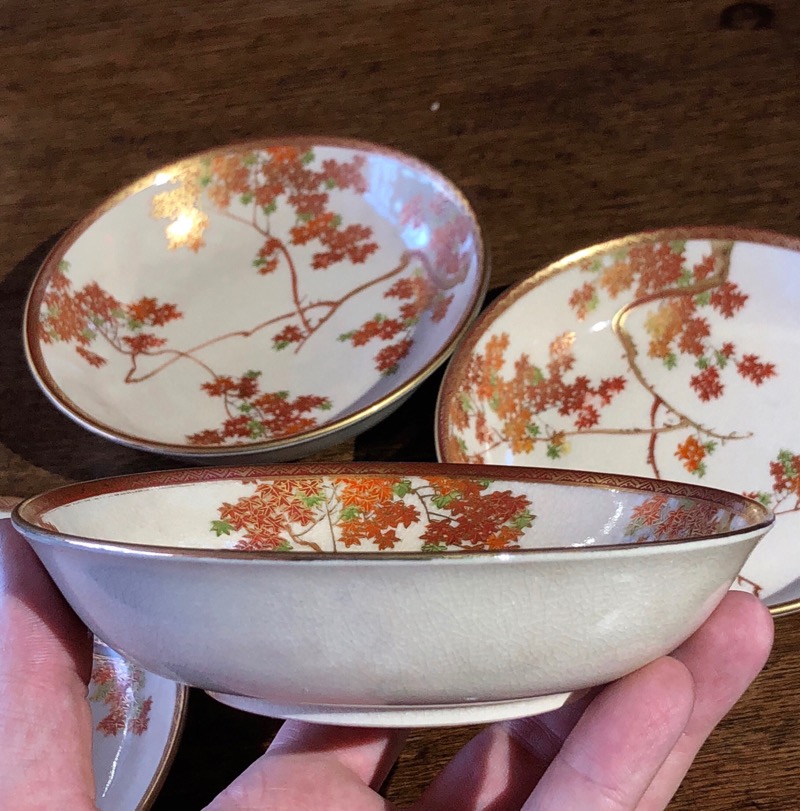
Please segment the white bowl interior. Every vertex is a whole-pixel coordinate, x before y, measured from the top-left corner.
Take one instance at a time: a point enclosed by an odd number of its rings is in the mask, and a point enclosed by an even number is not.
[[[442,461],[551,467],[657,477],[700,484],[757,497],[777,513],[776,528],[748,561],[737,584],[775,606],[800,601],[800,550],[795,540],[800,529],[800,451],[794,427],[799,398],[794,370],[800,347],[797,313],[800,306],[800,242],[780,235],[724,229],[702,228],[628,237],[575,254],[523,282],[494,303],[460,347],[445,376],[438,408],[437,450]]]
[[[221,550],[226,549],[313,552],[448,552],[589,547],[708,537],[751,527],[765,516],[758,506],[741,499],[695,497],[681,493],[637,491],[618,487],[469,478],[433,474],[423,475],[360,475],[294,476],[233,479],[134,488],[90,497],[47,508],[34,519],[39,525],[81,538],[187,549]]]
[[[121,195],[57,247],[34,286],[28,313],[27,341],[35,373],[55,403],[86,426],[136,445],[186,447],[199,453],[217,448],[246,447],[302,436],[394,399],[442,360],[479,305],[485,285],[482,240],[472,211],[457,189],[433,170],[405,156],[365,145],[306,144],[233,149],[190,159],[151,176]]]

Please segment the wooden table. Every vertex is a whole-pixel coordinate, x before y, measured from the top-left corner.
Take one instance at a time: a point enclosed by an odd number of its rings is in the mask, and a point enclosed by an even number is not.
[[[50,239],[119,186],[185,153],[242,138],[291,133],[349,136],[390,144],[433,163],[462,187],[477,209],[493,254],[493,288],[503,287],[560,256],[611,236],[664,225],[713,223],[758,226],[800,235],[800,7],[791,0],[731,5],[724,0],[608,0],[604,3],[359,0],[172,0],[75,0],[67,2],[8,0],[0,6],[0,314],[0,493],[26,495],[65,481],[172,465],[90,436],[54,411],[26,373],[18,329],[25,291]],[[800,654],[800,616],[779,619],[775,650],[763,675],[710,739],[671,806],[675,811],[749,809],[784,811],[800,807]],[[265,748],[278,723],[230,710],[194,693],[181,749],[154,809],[199,808]],[[431,413],[439,379],[435,376],[401,411],[367,434],[328,455],[335,458],[433,460]],[[386,796],[401,804],[411,802],[446,759],[476,731],[468,728],[415,733],[386,787]]]

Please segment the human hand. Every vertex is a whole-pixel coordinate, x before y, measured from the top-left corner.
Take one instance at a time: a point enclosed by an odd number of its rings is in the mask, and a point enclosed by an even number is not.
[[[763,667],[772,645],[772,621],[768,611],[750,594],[730,593],[702,628],[669,657],[664,657],[592,695],[550,714],[485,727],[443,770],[413,807],[413,811],[659,811],[666,807],[704,741]],[[51,809],[95,811],[91,765],[91,719],[85,693],[91,665],[91,637],[64,602],[30,548],[7,521],[0,521],[0,807],[24,811]],[[286,721],[269,750],[208,806],[206,811],[391,811],[394,807],[376,792],[403,748],[406,732],[332,727]]]

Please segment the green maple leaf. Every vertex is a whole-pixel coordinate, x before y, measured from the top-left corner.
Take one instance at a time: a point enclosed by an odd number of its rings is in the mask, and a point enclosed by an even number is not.
[[[668,243],[670,248],[671,252],[677,255],[681,255],[685,252],[686,240],[673,240]]]
[[[215,533],[217,537],[221,537],[222,535],[229,536],[233,529],[232,525],[223,520],[212,520],[211,525],[211,531]]]
[[[686,287],[691,285],[694,280],[692,271],[685,267],[684,266],[681,270],[679,278],[677,283],[679,287]]]
[[[717,366],[721,369],[725,369],[729,361],[728,357],[720,351],[715,351],[715,358]]]
[[[412,485],[409,479],[403,479],[395,484],[393,487],[393,491],[395,495],[401,498],[408,494],[408,493],[412,491]]]
[[[324,183],[325,188],[330,190],[331,189],[335,188],[337,185],[336,181],[332,178],[327,178]]]
[[[260,438],[266,435],[266,429],[262,422],[258,420],[250,420],[247,424],[250,437],[254,439]]]
[[[94,682],[95,687],[92,693],[91,699],[97,703],[107,703],[111,695],[113,682],[111,681],[105,681],[101,683]]]
[[[242,163],[246,166],[251,166],[255,165],[258,161],[257,156],[253,153],[248,153],[243,159]]]
[[[277,209],[277,200],[273,200],[267,205],[262,207],[263,213],[268,216],[274,213]]]
[[[290,342],[285,340],[278,341],[273,341],[273,348],[279,351],[284,349],[289,346]]]
[[[356,330],[352,330],[346,333],[342,333],[338,336],[337,340],[341,342],[345,342],[351,340],[355,334]]]
[[[533,423],[526,424],[526,431],[528,435],[534,438],[539,436],[541,432],[540,428],[537,424]]]
[[[253,193],[248,192],[241,195],[239,199],[242,204],[246,205],[250,204],[253,200]]]
[[[71,266],[69,261],[62,259],[58,264],[58,270],[63,273],[67,273],[70,269]]]
[[[695,365],[698,369],[705,370],[710,366],[709,361],[706,357],[701,355],[696,360]]]
[[[710,291],[705,291],[695,296],[695,303],[699,306],[706,306],[710,304],[711,300],[711,295]]]
[[[284,400],[288,399],[289,395],[289,392],[285,390],[283,390],[275,392],[275,396],[279,399]]]
[[[289,541],[283,539],[272,551],[283,552],[293,551],[294,548]]]
[[[361,513],[360,509],[355,506],[348,506],[341,511],[339,519],[341,521],[349,521],[353,520],[358,517]]]
[[[717,447],[718,442],[712,441],[707,441],[703,446],[708,454],[713,454]]]
[[[770,507],[772,502],[772,494],[762,491],[760,491],[755,494],[756,499],[762,504],[767,507]]]
[[[315,157],[313,150],[309,150],[301,156],[301,163],[307,165],[314,161]]]
[[[675,368],[678,363],[678,359],[676,353],[669,353],[663,360],[665,367],[670,370]]]
[[[300,501],[306,506],[311,508],[319,506],[325,503],[325,497],[320,494],[316,494],[310,495],[299,496]]]
[[[703,478],[707,472],[707,468],[704,462],[700,462],[697,467],[693,472],[698,478]]]
[[[318,407],[320,410],[327,411],[332,409],[333,405],[330,399],[326,398]]]
[[[562,453],[561,446],[554,444],[548,444],[547,449],[547,456],[552,459],[557,459],[561,457]]]
[[[426,553],[439,553],[446,552],[447,548],[446,544],[442,543],[429,543],[431,542],[423,544],[421,548],[421,552]]]
[[[459,392],[458,399],[463,411],[466,413],[471,413],[473,409],[472,401],[468,395],[464,392]]]
[[[437,508],[442,509],[447,508],[452,503],[460,498],[461,494],[457,491],[453,491],[447,494],[438,494],[431,498],[432,502]]]
[[[96,339],[97,333],[87,328],[82,331],[82,336],[87,340],[91,342]]]
[[[330,227],[333,229],[337,229],[341,225],[342,221],[341,215],[336,214],[330,221]]]
[[[531,374],[529,379],[531,384],[535,386],[541,384],[545,380],[545,376],[539,367],[533,367]]]
[[[247,370],[243,375],[244,378],[255,379],[261,376],[263,372],[256,370]]]
[[[526,509],[512,519],[511,524],[518,529],[523,529],[532,526],[534,520],[536,516]]]

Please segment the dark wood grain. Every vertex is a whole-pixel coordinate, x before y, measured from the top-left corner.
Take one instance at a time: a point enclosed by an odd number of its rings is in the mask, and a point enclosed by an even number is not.
[[[505,286],[560,256],[610,236],[665,225],[714,223],[765,227],[800,236],[800,6],[787,0],[758,4],[609,0],[605,3],[358,0],[174,0],[75,0],[67,2],[8,0],[0,6],[0,236],[0,493],[26,495],[63,481],[164,466],[169,463],[88,436],[52,408],[27,375],[18,330],[24,295],[49,240],[126,181],[187,152],[258,135],[313,133],[358,137],[402,148],[436,165],[464,189],[479,213],[493,256],[493,286]],[[786,811],[797,808],[800,779],[800,618],[780,619],[775,650],[764,674],[707,743],[670,808],[675,809]],[[200,807],[267,745],[277,723],[233,712],[196,693],[193,697],[184,742],[154,811]],[[343,458],[433,459],[431,416],[438,377],[432,379],[401,411],[354,442],[331,452]],[[407,804],[474,729],[415,732],[385,790],[392,800]]]

